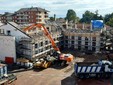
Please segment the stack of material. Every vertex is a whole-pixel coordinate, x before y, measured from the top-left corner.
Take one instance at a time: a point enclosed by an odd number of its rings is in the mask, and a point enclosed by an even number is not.
[[[18,59],[17,58],[17,63],[16,64],[22,67],[29,68],[31,68],[33,65],[29,60],[22,58]]]

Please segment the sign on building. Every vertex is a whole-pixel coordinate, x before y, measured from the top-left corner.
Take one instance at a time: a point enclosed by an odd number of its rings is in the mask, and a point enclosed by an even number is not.
[[[102,29],[104,26],[103,20],[91,20],[92,26],[93,31],[94,30],[98,29]]]

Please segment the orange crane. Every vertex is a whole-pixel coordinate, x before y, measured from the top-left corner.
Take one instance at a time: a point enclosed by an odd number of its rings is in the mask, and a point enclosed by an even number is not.
[[[58,59],[62,61],[68,62],[72,62],[73,60],[73,55],[69,54],[65,54],[61,53],[59,48],[57,46],[54,40],[49,32],[45,26],[39,23],[38,24],[34,24],[24,29],[24,31],[34,28],[38,28],[42,30],[44,33],[49,39],[51,43],[53,48],[54,48],[55,52],[56,50],[58,54]]]

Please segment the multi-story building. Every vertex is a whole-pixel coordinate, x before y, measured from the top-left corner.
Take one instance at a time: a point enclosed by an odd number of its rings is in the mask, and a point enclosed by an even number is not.
[[[48,16],[48,12],[50,12],[46,10],[38,7],[32,7],[30,8],[22,8],[14,13],[10,13],[6,12],[7,13],[3,14],[1,19],[2,21],[2,22],[6,23],[4,22],[11,21],[16,22],[18,24],[23,25],[27,25],[25,24],[29,25],[27,24],[38,23],[45,23],[45,21],[49,19]]]
[[[1,22],[6,23],[8,20],[9,22],[14,20],[13,19],[14,14],[13,13],[5,12],[6,13],[2,15],[1,18]]]
[[[52,46],[51,47],[51,43],[50,41],[47,37],[43,32],[43,31],[37,28],[33,28],[29,29],[25,29],[24,31],[30,36],[31,36],[31,39],[26,38],[22,38],[20,42],[19,43],[20,52],[21,56],[23,56],[30,59],[33,58],[42,57],[49,53],[49,54],[53,53],[54,50]],[[46,23],[45,27],[46,25],[46,27],[49,31],[55,41],[55,42],[59,48],[62,46],[61,42],[62,40],[61,29],[54,25],[56,24],[52,23],[48,23],[48,24]]]
[[[96,31],[84,30],[69,29],[67,29],[64,33],[63,31],[64,39],[64,45],[65,43],[64,47],[67,48],[71,48],[81,50],[89,50],[96,51],[96,52],[100,51],[101,38],[100,34],[101,33],[97,31],[96,33]]]

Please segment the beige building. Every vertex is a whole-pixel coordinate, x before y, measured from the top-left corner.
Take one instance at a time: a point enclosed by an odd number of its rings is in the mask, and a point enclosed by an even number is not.
[[[91,50],[95,52],[99,52],[101,47],[101,42],[102,44],[101,40],[101,36],[100,33],[101,35],[101,30],[95,31],[91,31],[90,27],[91,29],[90,25],[78,24],[72,26],[74,27],[70,26],[72,27],[69,27],[69,23],[67,27],[66,25],[67,29],[63,32],[64,40],[64,48],[77,49],[83,51]]]
[[[49,54],[53,53],[54,50],[52,46],[51,47],[51,43],[50,40],[45,36],[47,35],[44,35],[43,31],[38,28],[31,28],[33,29],[25,30],[25,32],[30,36],[32,37],[30,38],[21,38],[20,43],[19,41],[19,46],[18,46],[20,50],[20,55],[27,58],[32,59],[39,57],[48,56],[45,54]],[[51,23],[48,23],[45,25],[46,27],[49,31],[52,36],[52,37],[55,41],[55,42],[59,48],[60,48],[62,44],[61,43],[62,40],[61,29],[60,30],[57,26],[56,27],[54,23],[50,22]]]

